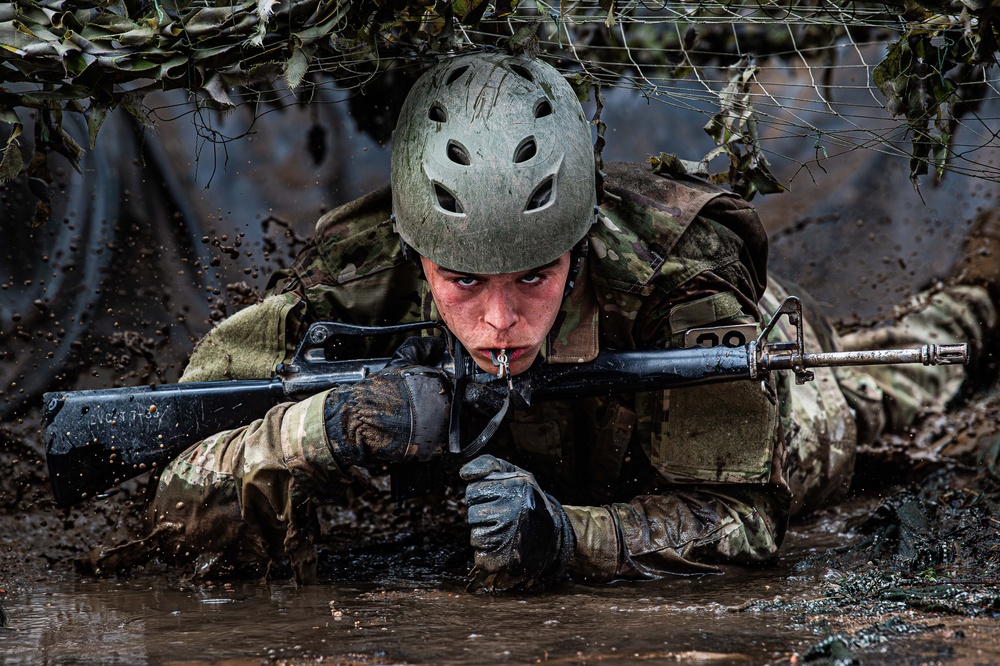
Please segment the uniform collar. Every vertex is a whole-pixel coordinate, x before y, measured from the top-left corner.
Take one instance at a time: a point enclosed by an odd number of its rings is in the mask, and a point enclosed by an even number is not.
[[[590,257],[584,259],[574,289],[564,301],[554,327],[548,337],[544,353],[548,363],[582,363],[594,360],[599,353],[599,306],[589,276],[589,267]]]

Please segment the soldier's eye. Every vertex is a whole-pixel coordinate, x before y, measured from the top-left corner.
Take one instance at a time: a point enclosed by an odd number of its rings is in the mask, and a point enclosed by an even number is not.
[[[475,277],[462,276],[454,279],[453,282],[459,286],[464,287],[468,287],[475,286],[479,282]]]

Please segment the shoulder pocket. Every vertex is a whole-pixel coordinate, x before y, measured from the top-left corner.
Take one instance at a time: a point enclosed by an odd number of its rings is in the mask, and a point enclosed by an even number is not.
[[[734,318],[741,314],[741,307],[737,298],[731,292],[723,292],[673,306],[668,315],[668,323],[672,334],[680,333],[689,329],[701,327]]]
[[[720,483],[763,483],[769,481],[778,427],[777,408],[758,382],[736,381],[669,391],[669,403],[660,431],[651,448],[651,462],[664,478],[673,483],[715,482]]]

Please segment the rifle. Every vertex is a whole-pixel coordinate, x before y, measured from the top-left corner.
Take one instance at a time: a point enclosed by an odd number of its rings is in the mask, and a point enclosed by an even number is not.
[[[300,400],[332,387],[357,382],[382,369],[390,359],[328,360],[332,344],[341,336],[372,336],[441,327],[438,322],[420,322],[383,327],[358,326],[333,322],[312,323],[289,364],[280,364],[271,379],[214,381],[52,393],[45,393],[43,422],[50,479],[57,504],[67,507],[148,471],[160,469],[191,445],[211,435],[252,422],[280,402]],[[470,382],[507,384],[508,398],[513,394],[529,406],[535,400],[568,399],[689,386],[733,380],[763,380],[773,370],[790,370],[799,385],[814,378],[807,368],[898,363],[951,364],[968,362],[967,344],[926,345],[912,349],[806,353],[801,329],[802,307],[798,297],[788,297],[756,338],[744,344],[662,350],[603,350],[592,362],[577,364],[536,364],[520,375],[503,379],[483,371],[457,353],[443,369]],[[795,340],[771,341],[767,339],[781,317],[786,317],[795,330]]]

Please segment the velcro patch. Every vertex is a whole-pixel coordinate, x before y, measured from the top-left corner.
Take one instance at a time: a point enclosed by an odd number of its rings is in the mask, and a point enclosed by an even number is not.
[[[759,327],[755,324],[731,324],[721,326],[693,328],[686,331],[684,335],[684,348],[725,346],[730,348],[742,347],[759,336]]]

